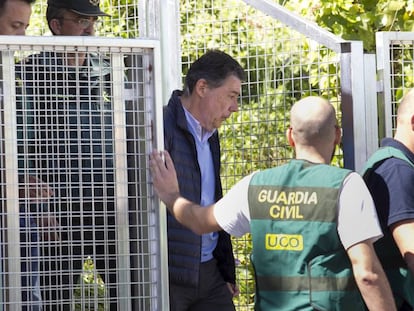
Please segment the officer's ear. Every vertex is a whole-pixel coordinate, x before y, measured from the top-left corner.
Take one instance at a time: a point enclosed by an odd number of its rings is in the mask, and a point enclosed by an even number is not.
[[[55,18],[56,19],[52,19],[49,23],[50,28],[53,34],[58,35],[62,34],[61,33],[61,22],[60,20]]]
[[[293,138],[292,129],[293,131],[292,127],[289,127],[286,131],[286,138],[288,142],[291,147],[295,147],[295,143]]]
[[[339,145],[341,143],[342,135],[342,131],[341,127],[340,127],[337,125],[335,125],[335,145]]]

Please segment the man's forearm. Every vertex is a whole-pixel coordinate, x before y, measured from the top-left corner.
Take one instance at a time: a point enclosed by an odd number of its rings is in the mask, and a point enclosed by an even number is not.
[[[192,218],[190,210],[191,211],[193,204],[193,203],[186,199],[181,197],[178,195],[179,196],[169,198],[164,201],[168,210],[177,220],[178,221],[185,226],[188,227],[189,220]]]
[[[217,231],[221,229],[218,225],[214,217],[213,209],[213,205],[206,207],[202,207],[180,196],[179,187],[173,162],[168,152],[159,152],[155,149],[150,156],[150,165],[152,173],[154,188],[157,193],[159,198],[166,204],[167,208],[174,217],[182,224],[196,233],[200,234]],[[165,159],[162,158],[163,154]]]
[[[221,228],[218,224],[215,218],[213,213],[214,205],[207,206],[203,207],[188,200],[182,197],[178,197],[174,202],[174,204],[171,204],[167,207],[171,214],[183,225],[191,230],[195,233],[200,235],[221,230]]]
[[[168,208],[171,213],[177,220],[179,222],[186,227],[190,229],[196,234],[200,234],[207,233],[203,229],[203,219],[202,210],[201,206],[197,205],[194,203],[182,197],[175,199],[173,204]]]

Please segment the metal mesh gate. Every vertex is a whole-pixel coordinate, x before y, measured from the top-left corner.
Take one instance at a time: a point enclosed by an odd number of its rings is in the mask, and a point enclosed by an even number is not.
[[[86,38],[81,44],[74,38],[43,37],[41,43],[35,38],[26,38],[24,45],[18,37],[8,37],[0,45],[2,64],[3,106],[1,127],[3,134],[1,160],[2,183],[1,238],[2,276],[1,281],[3,310],[42,310],[81,310],[162,310],[163,289],[162,285],[162,222],[152,202],[153,196],[149,187],[148,154],[158,140],[155,131],[157,102],[160,98],[160,92],[156,84],[159,80],[159,50],[157,41]]]
[[[413,50],[414,40],[414,36],[412,32],[380,32],[376,34],[377,50],[377,65],[379,84],[379,110],[378,108],[380,127],[380,138],[387,136],[392,138],[396,125],[396,117],[399,102],[407,91],[414,87],[414,55]]]

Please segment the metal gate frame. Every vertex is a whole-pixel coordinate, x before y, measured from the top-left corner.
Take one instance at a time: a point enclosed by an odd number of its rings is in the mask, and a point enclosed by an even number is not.
[[[94,49],[98,47],[116,51],[142,51],[146,50],[151,51],[151,57],[143,57],[144,68],[151,68],[149,77],[144,77],[144,85],[149,93],[147,100],[152,101],[152,105],[147,105],[151,116],[151,146],[147,146],[149,151],[153,148],[163,149],[163,137],[162,126],[162,70],[160,41],[156,40],[140,39],[123,39],[88,37],[64,37],[60,36],[44,37],[30,37],[12,36],[2,36],[0,42],[0,52],[2,64],[4,121],[4,136],[6,184],[7,220],[7,231],[8,255],[14,258],[19,258],[19,210],[17,148],[17,139],[14,58],[14,53],[9,53],[18,46],[31,51],[41,50],[44,46],[53,47],[58,50],[77,47]],[[163,208],[157,209],[158,203],[152,194],[148,198],[150,210],[155,215],[154,220],[155,230],[150,231],[151,237],[160,243],[151,243],[150,255],[153,269],[151,278],[155,280],[156,288],[152,288],[151,292],[156,293],[157,309],[162,310],[168,310],[168,274],[166,230],[166,214]],[[119,185],[116,189],[117,206],[121,207],[117,212],[117,230],[122,242],[119,254],[124,254],[120,263],[123,267],[120,285],[123,292],[131,294],[129,268],[129,246],[127,225],[128,221],[128,193],[126,188]],[[114,133],[116,138],[114,139],[116,180],[127,180],[126,173],[127,169],[126,156],[126,134],[124,130],[127,126],[124,114],[125,106],[121,93],[117,92],[114,96],[114,120],[121,126],[115,127]],[[8,288],[20,288],[20,262],[16,260],[7,260],[6,266],[9,279]],[[113,77],[121,86],[124,76],[122,71],[123,61],[121,54],[112,54],[111,62],[114,68]],[[21,301],[20,290],[8,290],[7,294],[8,298],[0,296],[0,298],[16,302]],[[120,301],[121,310],[132,310],[129,300],[130,294]],[[22,309],[18,302],[5,308],[10,311]],[[149,193],[153,194],[153,190],[149,187]],[[149,169],[147,165],[147,176],[149,176]]]

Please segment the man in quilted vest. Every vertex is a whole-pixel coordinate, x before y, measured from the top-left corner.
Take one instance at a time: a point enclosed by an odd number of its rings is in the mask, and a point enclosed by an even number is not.
[[[211,205],[222,197],[222,189],[220,177],[220,144],[217,130],[223,121],[238,109],[238,97],[244,75],[244,71],[238,62],[229,55],[221,51],[212,50],[205,53],[191,65],[185,79],[184,90],[174,90],[164,112],[164,137],[165,147],[169,152],[176,166],[179,185],[184,197],[203,206]],[[235,265],[230,236],[222,230],[216,230],[199,236],[183,226],[169,212],[168,217],[168,235],[170,298],[170,311],[207,311],[211,310],[234,311],[232,296],[238,292],[235,282]]]

